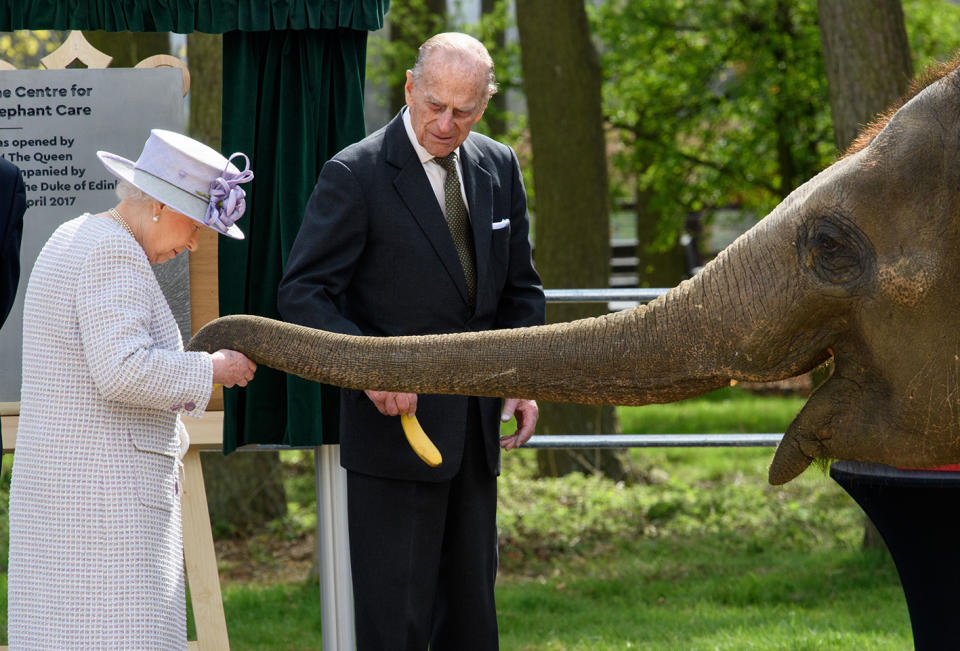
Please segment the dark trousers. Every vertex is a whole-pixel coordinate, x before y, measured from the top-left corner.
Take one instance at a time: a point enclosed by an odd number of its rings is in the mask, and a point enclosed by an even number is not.
[[[490,473],[485,457],[476,401],[471,399],[466,443],[460,469],[450,481],[437,483],[386,479],[347,471],[348,509],[357,647],[358,651],[426,651],[429,643],[430,651],[491,651],[499,649],[494,592],[497,563],[496,504],[496,477]]]

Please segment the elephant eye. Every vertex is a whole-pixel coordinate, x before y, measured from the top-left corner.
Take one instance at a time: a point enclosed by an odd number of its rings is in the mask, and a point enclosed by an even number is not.
[[[820,233],[817,237],[816,247],[827,253],[834,253],[840,248],[840,244],[828,235]]]
[[[805,267],[809,270],[821,281],[830,285],[849,286],[858,282],[873,259],[873,250],[868,239],[858,227],[846,218],[835,216],[827,216],[814,219],[801,226],[798,241],[799,252]]]

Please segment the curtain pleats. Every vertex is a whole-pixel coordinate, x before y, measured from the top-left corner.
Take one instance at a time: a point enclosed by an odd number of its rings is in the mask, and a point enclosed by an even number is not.
[[[90,30],[151,32],[155,31],[221,33],[237,30],[256,31],[346,28],[361,31],[377,30],[383,27],[384,16],[389,7],[389,0],[0,0],[0,32],[27,29]]]
[[[301,223],[304,209],[322,165],[340,149],[364,137],[363,98],[367,33],[353,30],[289,30],[265,32],[230,32],[224,35],[224,61],[231,64],[224,67],[222,146],[224,152],[242,151],[250,156],[255,173],[242,226],[247,236],[245,240],[220,239],[219,259],[220,314],[245,313],[277,318],[277,290],[283,267]],[[254,381],[242,390],[225,390],[224,451],[249,443],[303,445],[337,442],[338,390],[261,367]]]

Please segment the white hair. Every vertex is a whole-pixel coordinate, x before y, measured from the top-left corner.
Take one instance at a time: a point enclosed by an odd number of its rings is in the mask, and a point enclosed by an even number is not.
[[[147,202],[153,201],[155,199],[129,182],[121,179],[118,182],[115,192],[118,198],[122,201]]]
[[[425,63],[434,52],[441,52],[445,55],[465,65],[473,65],[481,68],[485,75],[485,86],[483,90],[483,100],[486,101],[498,91],[495,76],[494,63],[486,47],[477,39],[469,35],[457,32],[448,32],[435,35],[423,43],[419,48],[416,61],[411,71],[414,83],[419,83],[423,77]]]

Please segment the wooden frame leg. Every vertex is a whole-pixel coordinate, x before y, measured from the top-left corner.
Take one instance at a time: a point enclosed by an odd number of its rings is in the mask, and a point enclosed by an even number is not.
[[[191,448],[183,459],[184,469],[184,482],[182,500],[183,540],[186,575],[190,590],[191,602],[198,640],[188,644],[188,648],[203,651],[229,651],[229,643],[208,509],[199,451]]]

